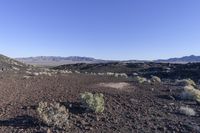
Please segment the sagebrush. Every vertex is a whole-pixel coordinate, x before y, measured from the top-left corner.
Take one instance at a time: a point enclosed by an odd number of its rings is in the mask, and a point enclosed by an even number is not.
[[[55,103],[40,102],[38,107],[37,110],[39,116],[42,120],[43,122],[49,126],[51,126],[56,127],[62,129],[67,129],[69,124],[69,114],[68,109],[65,108],[65,106],[61,106],[59,103],[53,102]]]
[[[194,100],[199,103],[200,103],[200,90],[195,89],[193,86],[189,85],[190,86],[186,86],[185,85],[184,90],[181,94],[181,98],[187,100]]]
[[[160,78],[156,76],[152,76],[151,78],[151,82],[156,83],[161,83],[162,82]]]
[[[81,101],[84,107],[88,110],[90,110],[96,113],[102,113],[104,110],[105,103],[104,99],[104,95],[101,93],[99,93],[93,94],[89,92],[84,92],[86,93],[82,93],[80,94],[81,100]]]
[[[148,82],[148,80],[146,78],[138,76],[137,75],[134,79],[135,81],[141,83]]]
[[[181,80],[176,80],[176,84],[182,86],[187,86],[191,85],[192,86],[196,86],[196,84],[193,80],[189,79],[183,79]]]

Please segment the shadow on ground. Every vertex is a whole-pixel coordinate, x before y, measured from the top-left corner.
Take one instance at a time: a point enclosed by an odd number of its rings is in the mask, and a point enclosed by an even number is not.
[[[0,127],[5,126],[11,126],[13,127],[26,129],[27,128],[36,127],[40,125],[41,125],[38,119],[35,118],[31,116],[25,115],[23,116],[17,116],[17,117],[6,120],[1,120],[0,123]]]
[[[80,105],[82,104],[78,102],[63,102],[60,104],[64,105],[68,110],[69,108],[69,112],[71,112],[71,113],[76,115],[85,113],[86,111],[86,109]]]

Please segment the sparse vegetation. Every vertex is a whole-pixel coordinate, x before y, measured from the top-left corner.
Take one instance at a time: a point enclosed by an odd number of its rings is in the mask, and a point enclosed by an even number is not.
[[[24,73],[31,75],[32,75],[32,72],[28,71],[27,71]]]
[[[156,83],[161,83],[162,82],[160,78],[156,76],[152,76],[151,78],[151,82]]]
[[[82,93],[80,94],[81,98],[81,101],[84,107],[88,110],[90,110],[96,113],[102,113],[104,110],[104,103],[105,105],[104,99],[104,95],[100,93],[93,94],[89,92],[84,92],[86,93]]]
[[[17,71],[21,70],[20,69],[16,67],[12,67],[13,70]]]
[[[115,73],[115,75],[114,73],[115,77],[119,77],[128,78],[128,75],[125,73]]]
[[[23,76],[23,79],[28,79],[32,76],[25,76],[27,75]]]
[[[137,75],[134,79],[136,82],[141,83],[148,82],[148,80],[146,78],[138,76]]]
[[[195,89],[193,86],[189,85],[190,86],[186,86],[185,85],[184,90],[181,94],[181,98],[187,100],[194,100],[198,102],[199,104],[200,102],[200,90]]]
[[[42,120],[43,122],[49,126],[57,127],[58,128],[63,129],[67,129],[69,125],[69,119],[68,121],[69,115],[68,110],[63,106],[62,106],[58,103],[54,103],[40,102],[38,107],[37,110],[39,116]]]
[[[29,66],[21,67],[14,65],[20,71],[13,71],[12,65],[3,62],[1,68],[2,72],[0,78],[1,86],[1,103],[0,114],[2,117],[0,132],[18,132],[22,125],[22,132],[46,132],[50,133],[57,132],[116,132],[156,132],[158,128],[162,127],[161,131],[171,132],[169,131],[182,132],[187,132],[191,133],[199,131],[198,119],[189,116],[194,116],[198,117],[200,108],[196,103],[200,100],[200,89],[192,83],[186,84],[181,84],[186,86],[175,86],[174,79],[179,79],[192,78],[197,84],[199,79],[198,74],[195,70],[194,74],[190,64],[187,69],[188,73],[180,71],[174,72],[177,66],[173,64],[143,63],[137,64],[138,63],[122,64],[117,63],[95,64],[89,64],[93,66],[88,68],[88,64],[74,64],[69,67],[54,70],[50,67],[37,67]],[[155,117],[155,123],[152,125],[152,112],[156,112],[156,114],[162,114],[162,119],[167,119],[170,121],[160,122],[160,117]],[[145,112],[145,118],[138,119],[138,112]],[[39,106],[35,108],[35,103],[39,100],[44,100],[47,102],[41,102]],[[144,84],[138,84],[132,81],[135,76],[138,76],[136,81]],[[53,100],[62,102],[64,106],[58,103],[51,103]],[[171,68],[170,72],[166,73],[167,66]],[[177,126],[181,123],[191,126]],[[199,70],[200,64],[193,66]],[[165,113],[167,108],[172,113]],[[160,80],[161,76],[163,84],[159,84]],[[184,100],[180,101],[180,96],[188,101]],[[132,118],[136,118],[137,122],[133,121]],[[98,94],[101,90],[104,94]],[[152,75],[160,76],[159,77],[151,76]],[[183,70],[187,66],[183,66]],[[74,74],[79,72],[82,74]],[[142,102],[144,106],[140,106]],[[85,93],[83,91],[90,91]],[[172,120],[173,124],[170,126]]]
[[[117,73],[108,72],[104,73],[98,73],[94,75],[106,76],[112,76],[117,78],[121,77],[124,78],[128,78],[128,75],[125,73]],[[94,74],[95,73],[91,73],[93,76]]]
[[[61,70],[57,73],[66,74],[70,74],[74,72],[67,70],[66,70]]]
[[[196,114],[196,113],[192,108],[186,107],[181,106],[179,110],[181,114],[189,116],[195,116]]]
[[[182,86],[187,86],[191,85],[192,86],[196,86],[196,84],[193,80],[189,79],[183,79],[181,80],[176,80],[176,84]]]
[[[75,73],[80,74],[80,72],[76,70],[75,72],[74,70]]]
[[[39,73],[35,72],[32,74],[35,76],[39,76]]]

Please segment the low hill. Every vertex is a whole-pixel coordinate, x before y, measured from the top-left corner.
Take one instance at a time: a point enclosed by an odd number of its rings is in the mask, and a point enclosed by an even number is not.
[[[25,64],[10,58],[6,56],[0,54],[0,71],[13,70],[19,70],[19,69],[27,67]]]

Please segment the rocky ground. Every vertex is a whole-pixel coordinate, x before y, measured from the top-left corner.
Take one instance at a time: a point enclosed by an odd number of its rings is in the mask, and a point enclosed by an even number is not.
[[[102,73],[106,72],[121,73],[125,73],[129,76],[132,77],[136,73],[141,76],[149,78],[152,75],[157,76],[163,79],[173,80],[180,79],[190,78],[196,82],[200,82],[199,80],[200,78],[200,63],[177,64],[163,63],[148,62],[144,63],[126,63],[117,62],[113,63],[108,63],[88,64],[83,64],[85,63],[79,64],[71,64],[58,66],[53,69],[60,70],[65,70],[63,69],[69,70],[78,71],[82,73],[88,72],[89,73]]]
[[[182,88],[169,83],[153,84],[149,84],[145,83],[141,84],[129,80],[124,78],[117,78],[108,76],[104,76],[81,74],[58,73],[42,75],[34,74],[28,77],[23,77],[28,74],[24,72],[19,72],[15,73],[11,72],[0,72],[0,133],[44,133],[59,132],[57,133],[71,132],[104,133],[153,133],[151,132],[160,133],[174,133],[178,132],[187,133],[191,133],[200,132],[200,107],[195,101],[186,101],[180,100],[177,96]],[[69,108],[70,118],[70,127],[67,131],[57,130],[44,124],[38,116],[36,111],[39,101],[53,102],[56,101]],[[105,100],[105,111],[101,114],[96,115],[96,114],[87,112],[80,107],[80,93],[86,91],[93,92],[100,92],[104,94]],[[181,106],[193,108],[196,112],[196,116],[189,116],[181,114],[179,110]]]

